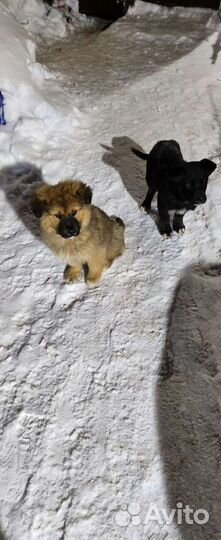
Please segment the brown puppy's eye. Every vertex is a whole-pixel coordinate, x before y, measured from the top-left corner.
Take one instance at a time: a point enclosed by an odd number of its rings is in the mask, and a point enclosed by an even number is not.
[[[57,219],[61,219],[62,215],[61,213],[56,213],[55,216]]]
[[[73,216],[75,216],[77,213],[77,211],[72,211],[71,214]]]

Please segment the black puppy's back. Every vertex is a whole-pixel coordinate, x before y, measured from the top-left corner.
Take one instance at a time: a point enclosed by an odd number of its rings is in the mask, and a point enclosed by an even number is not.
[[[179,165],[183,161],[183,157],[180,148],[179,144],[173,140],[166,140],[162,141],[158,141],[149,154],[148,160],[149,170],[154,169],[159,167],[165,169],[169,170]]]
[[[180,162],[183,158],[179,144],[174,140],[163,140],[157,142],[152,149],[149,154],[134,148],[132,148],[133,153],[138,157],[149,162],[150,160],[154,162],[155,160],[163,162],[170,166],[172,160],[173,164],[175,161]]]

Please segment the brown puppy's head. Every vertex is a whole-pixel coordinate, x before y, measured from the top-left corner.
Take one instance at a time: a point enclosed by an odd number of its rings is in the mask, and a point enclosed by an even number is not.
[[[81,182],[68,180],[53,186],[43,186],[37,189],[31,205],[32,211],[38,218],[42,218],[42,224],[44,229],[52,230],[64,238],[70,238],[78,235],[80,231],[83,215],[80,211],[82,207],[91,203],[92,195],[92,189]]]

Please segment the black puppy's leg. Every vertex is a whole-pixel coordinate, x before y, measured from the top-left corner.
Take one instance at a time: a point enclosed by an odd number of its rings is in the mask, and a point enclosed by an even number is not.
[[[156,192],[156,189],[153,188],[149,188],[146,196],[141,206],[143,208],[147,211],[149,211],[151,207],[152,200]]]
[[[176,232],[181,234],[184,233],[185,229],[185,226],[183,222],[183,218],[185,214],[185,212],[183,213],[179,212],[175,212],[173,220],[173,228]]]
[[[170,223],[170,216],[168,211],[164,204],[162,202],[158,194],[158,202],[159,220],[159,229],[161,234],[166,236],[170,236],[172,232],[172,229]]]

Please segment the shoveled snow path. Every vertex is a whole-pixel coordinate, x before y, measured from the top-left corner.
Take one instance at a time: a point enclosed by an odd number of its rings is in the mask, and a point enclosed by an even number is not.
[[[156,388],[166,336],[168,315],[176,287],[185,269],[191,265],[216,263],[220,261],[221,240],[219,230],[221,211],[220,170],[210,179],[207,204],[185,217],[186,233],[181,237],[175,234],[167,241],[160,237],[153,219],[140,211],[138,205],[145,193],[144,166],[129,150],[133,143],[140,144],[147,152],[158,139],[174,138],[179,141],[185,157],[191,159],[219,156],[221,139],[218,112],[220,108],[220,62],[211,64],[212,47],[217,37],[216,32],[212,34],[188,54],[147,77],[143,66],[143,75],[132,83],[108,92],[105,97],[99,96],[90,113],[89,128],[73,146],[73,153],[68,164],[64,163],[64,177],[73,168],[73,176],[93,186],[93,201],[108,213],[120,215],[126,223],[126,253],[110,269],[96,289],[88,290],[84,284],[65,285],[62,278],[63,267],[45,247],[18,220],[12,207],[5,201],[7,212],[4,219],[2,250],[3,255],[2,276],[4,285],[2,329],[1,408],[3,432],[0,451],[1,483],[1,524],[9,540],[64,540],[167,539],[166,526],[159,528],[155,522],[143,523],[149,504],[156,502],[160,508],[168,508],[167,484],[163,472],[163,458],[159,443]],[[128,523],[124,505],[139,503],[141,511],[139,524]],[[174,527],[169,527],[171,540],[183,538]],[[115,50],[113,44],[113,53],[124,56],[123,49]],[[197,535],[197,540],[209,538],[203,533]],[[217,317],[217,336],[219,330],[220,308]],[[219,295],[220,280],[216,277]],[[214,396],[218,390],[214,382]]]

